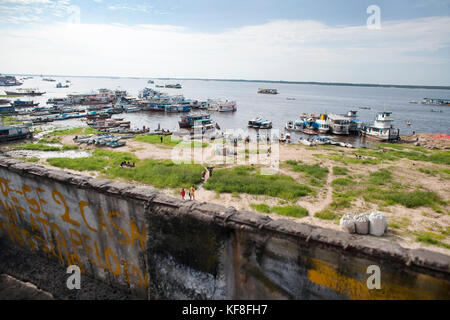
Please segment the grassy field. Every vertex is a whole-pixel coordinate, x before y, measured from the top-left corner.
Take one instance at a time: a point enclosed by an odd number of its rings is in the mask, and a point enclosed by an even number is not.
[[[360,196],[366,201],[378,203],[384,206],[399,204],[409,208],[415,208],[423,206],[438,208],[439,205],[447,204],[434,192],[417,187],[412,189],[395,181],[390,170],[383,168],[360,178],[335,178],[332,182],[334,203],[332,203],[332,208],[337,209],[348,208],[353,200]]]
[[[231,169],[223,169],[214,171],[213,175],[204,186],[207,190],[214,190],[220,193],[224,192],[229,193],[236,192],[257,195],[265,195],[287,199],[294,200],[298,198],[313,193],[312,189],[305,185],[300,184],[291,177],[286,175],[277,174],[271,175],[261,175],[258,169],[248,166],[238,166]]]
[[[121,178],[127,180],[150,184],[156,187],[189,187],[197,184],[201,182],[201,174],[204,169],[199,165],[186,165],[182,164],[178,165],[169,160],[162,161],[150,160],[139,160],[131,153],[108,151],[109,150],[96,149],[91,157],[77,158],[73,159],[67,158],[51,158],[46,161],[52,165],[58,167],[81,171],[87,170],[101,172],[106,178]],[[134,162],[136,166],[135,168],[119,167],[123,161]]]
[[[300,172],[304,174],[308,178],[311,185],[316,186],[321,186],[324,184],[329,171],[327,168],[322,167],[318,164],[306,164],[300,161],[290,160],[283,163],[295,172]]]
[[[279,206],[275,206],[271,207],[266,204],[262,203],[260,204],[250,204],[250,207],[255,210],[262,213],[276,213],[280,215],[295,217],[300,218],[308,215],[308,211],[304,208],[300,206],[296,205]]]
[[[4,126],[11,125],[22,124],[23,121],[22,121],[15,117],[11,116],[1,116],[1,125],[6,125]]]
[[[450,151],[446,150],[428,150],[420,146],[411,146],[393,145],[386,149],[387,144],[380,144],[377,149],[359,148],[351,153],[338,152],[334,152],[326,154],[316,154],[315,156],[319,158],[325,158],[348,165],[349,164],[364,164],[377,165],[383,162],[390,162],[405,159],[427,162],[437,164],[450,165]]]
[[[82,135],[95,134],[99,133],[99,131],[90,127],[75,127],[77,128],[63,129],[58,129],[48,133],[44,135],[44,138],[55,137],[55,136],[76,135]]]
[[[171,136],[155,135],[141,135],[134,138],[135,141],[143,142],[153,144],[173,147],[179,144],[183,147],[200,147],[204,148],[208,146],[209,144],[204,142],[196,141],[189,142],[187,141],[174,139],[173,140]],[[161,143],[161,137],[163,137],[163,141]]]
[[[51,146],[41,143],[28,143],[24,144],[16,145],[14,149],[19,150],[25,150],[44,151],[61,151],[61,147],[57,146]]]

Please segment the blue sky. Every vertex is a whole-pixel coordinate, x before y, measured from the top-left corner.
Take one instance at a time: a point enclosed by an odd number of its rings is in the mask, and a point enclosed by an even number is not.
[[[318,0],[314,1],[294,0],[242,0],[238,1],[176,0],[129,1],[107,0],[0,0],[0,40],[9,50],[0,52],[0,72],[17,73],[43,73],[93,75],[194,77],[316,81],[336,81],[382,83],[433,84],[450,85],[450,21],[450,0],[427,0],[417,1],[397,0],[383,1],[369,0]],[[366,7],[375,4],[381,9],[381,30],[368,30]],[[124,42],[130,50],[124,50]]]

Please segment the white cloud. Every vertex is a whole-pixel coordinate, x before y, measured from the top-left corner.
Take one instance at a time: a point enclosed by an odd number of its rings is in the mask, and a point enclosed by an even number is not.
[[[131,11],[148,12],[152,8],[151,6],[141,5],[132,6],[120,5],[112,5],[107,7],[110,10],[126,10]]]
[[[1,0],[2,3],[6,3],[21,4],[44,4],[49,3],[52,1],[50,0]]]
[[[450,62],[448,55],[438,55],[439,50],[448,49],[450,42],[450,16],[399,21],[383,22],[381,30],[368,30],[365,26],[353,27],[331,27],[316,21],[303,21],[281,20],[264,24],[231,29],[221,33],[191,32],[186,28],[174,26],[148,25],[129,26],[119,25],[59,24],[22,29],[14,27],[3,29],[0,35],[0,41],[8,44],[8,50],[0,51],[0,70],[11,73],[44,73],[92,75],[146,76],[232,78],[319,81],[373,82],[384,83],[448,84],[450,80],[447,70]]]

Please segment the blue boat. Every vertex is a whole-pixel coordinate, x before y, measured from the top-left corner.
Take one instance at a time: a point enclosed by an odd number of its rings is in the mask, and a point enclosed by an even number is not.
[[[17,112],[14,107],[15,106],[5,105],[4,106],[0,106],[0,113],[1,115],[5,115],[16,114]]]
[[[267,120],[262,119],[258,117],[248,121],[248,127],[252,127],[258,129],[268,129],[272,128],[272,122]]]
[[[189,112],[191,108],[190,109],[190,105],[182,104],[178,104],[180,105],[173,105],[165,106],[165,111],[168,112],[176,113],[179,112]]]
[[[27,126],[0,126],[0,142],[2,142],[20,139],[30,138],[32,137],[32,133]]]

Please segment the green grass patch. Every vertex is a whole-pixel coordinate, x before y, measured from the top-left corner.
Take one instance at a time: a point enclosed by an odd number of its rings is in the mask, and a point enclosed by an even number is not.
[[[11,125],[22,124],[22,121],[15,117],[11,116],[1,116],[1,124],[7,126],[7,125]]]
[[[288,165],[292,168],[293,171],[298,172],[302,172],[318,180],[322,180],[325,179],[329,171],[328,168],[324,168],[317,164],[311,165],[305,164],[300,161],[290,160],[289,160],[285,162]]]
[[[250,207],[255,210],[262,213],[269,213],[271,212],[271,208],[268,205],[264,204],[256,204],[252,203],[251,205],[250,203]]]
[[[441,241],[441,240],[445,238],[445,236],[444,235],[431,232],[415,232],[416,236],[416,241],[432,245],[434,245],[450,249],[450,245]]]
[[[39,140],[39,143],[54,144],[61,143],[61,138],[59,137],[56,137],[52,138],[43,138]]]
[[[335,210],[337,210],[349,208],[351,207],[351,199],[350,199],[346,197],[334,197],[334,200],[330,203],[330,207],[334,209]]]
[[[223,169],[214,171],[213,175],[204,186],[207,190],[214,190],[221,193],[223,192],[230,193],[235,192],[259,195],[266,195],[291,200],[304,196],[313,192],[311,188],[305,185],[300,184],[291,177],[286,175],[277,174],[271,175],[261,175],[258,170],[250,166],[238,166],[231,169]]]
[[[50,146],[45,144],[39,143],[28,143],[26,144],[22,144],[15,147],[14,149],[19,150],[25,150],[44,151],[61,151],[61,148],[57,146]]]
[[[57,136],[74,135],[81,135],[96,134],[100,133],[99,131],[90,127],[74,127],[76,128],[62,129],[57,129],[44,135],[43,139],[47,139],[51,137],[53,137],[53,139],[58,139]]]
[[[58,129],[48,133],[43,137],[57,136],[70,135],[77,135],[84,134],[87,129],[91,129],[92,128],[77,127],[76,128],[64,129]]]
[[[392,219],[392,220],[388,222],[388,226],[392,228],[400,229],[401,228],[406,228],[411,224],[411,220],[409,218],[405,217],[400,217],[402,218]]]
[[[25,157],[20,157],[19,159],[23,161],[25,161],[35,163],[39,161],[40,159],[36,157],[29,157],[31,158]]]
[[[204,169],[199,165],[195,165],[175,164],[169,160],[162,161],[150,160],[145,160],[139,161],[133,154],[124,152],[117,152],[100,149],[96,149],[90,157],[77,158],[73,159],[67,158],[51,158],[47,159],[48,163],[54,166],[81,171],[85,170],[102,172],[108,178],[121,178],[127,180],[150,184],[156,187],[188,187],[201,183],[201,174]],[[135,168],[121,168],[120,165],[123,161],[134,162],[136,166]]]
[[[429,151],[423,148],[410,146],[407,150],[400,150],[378,149],[373,149],[361,148],[353,153],[356,155],[357,154],[361,155],[365,157],[371,157],[375,158],[380,161],[393,161],[401,159],[407,159],[411,160],[427,162],[431,162],[437,164],[441,164],[450,165],[450,151],[446,150],[442,151],[438,150]]]
[[[187,188],[202,182],[201,174],[204,170],[202,166],[195,164],[175,164],[170,160],[161,161],[151,160],[143,160],[136,163],[136,168],[120,168],[120,166],[115,166],[108,169],[106,173],[108,177],[115,178],[119,177],[128,180],[132,180],[150,184],[156,187],[183,187]]]
[[[134,138],[135,141],[143,142],[153,144],[160,144],[170,146],[174,146],[181,142],[179,141],[181,140],[176,140],[171,137],[172,136],[156,135],[139,135]],[[163,142],[161,142],[161,137],[163,138]]]
[[[337,217],[334,212],[328,209],[325,209],[321,211],[315,213],[314,216],[320,219],[327,220],[333,220]]]
[[[63,145],[62,148],[63,151],[72,150],[78,150],[79,148],[78,146],[74,145]]]
[[[340,186],[352,186],[356,184],[357,183],[353,180],[346,178],[335,178],[331,183],[331,184],[333,187]]]
[[[333,169],[333,174],[336,175],[347,175],[348,173],[348,169],[344,167],[334,166]]]
[[[392,205],[399,204],[404,206],[408,208],[415,208],[423,206],[431,207],[435,204],[444,204],[440,198],[435,192],[429,191],[418,190],[412,191],[400,191],[393,189],[381,189],[377,187],[368,187],[363,196],[366,201],[377,200],[384,202],[385,205]]]
[[[308,215],[308,213],[307,209],[297,205],[293,205],[289,206],[276,206],[272,207],[272,211],[276,213],[281,215],[295,217],[300,218]]]
[[[94,171],[105,172],[105,167],[107,167],[109,163],[107,159],[91,156],[92,157],[70,158],[48,158],[47,161],[50,165],[57,167],[70,169],[79,171],[83,171],[85,170],[90,171]]]
[[[385,185],[392,182],[392,176],[390,171],[386,169],[380,169],[379,171],[373,172],[369,175],[369,180],[367,181],[371,184],[376,185]]]

